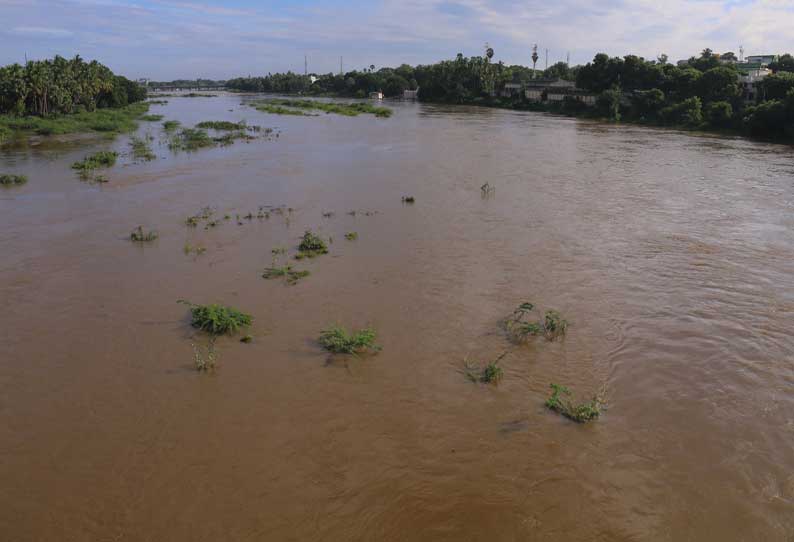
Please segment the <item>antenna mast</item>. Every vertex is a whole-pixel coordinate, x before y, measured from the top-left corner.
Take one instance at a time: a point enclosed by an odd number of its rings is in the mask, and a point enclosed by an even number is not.
[[[538,47],[537,44],[534,44],[532,50],[532,54],[531,58],[533,63],[533,71],[532,75],[533,79],[535,77],[536,63],[538,59],[538,55],[537,51]]]

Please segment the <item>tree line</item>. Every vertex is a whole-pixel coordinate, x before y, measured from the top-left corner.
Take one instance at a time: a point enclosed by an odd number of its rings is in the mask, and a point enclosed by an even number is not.
[[[653,124],[685,126],[703,128],[742,130],[757,136],[780,138],[794,138],[794,58],[785,54],[769,66],[774,72],[756,83],[753,99],[748,101],[737,64],[733,62],[727,62],[707,48],[697,57],[692,57],[682,66],[670,64],[660,59],[651,62],[633,55],[611,58],[604,54],[596,55],[593,61],[576,69],[576,86],[597,95],[597,114],[615,120],[626,119]],[[581,105],[569,103],[562,105],[575,109]]]
[[[96,61],[86,62],[78,55],[70,60],[57,55],[52,59],[28,62],[24,65],[12,64],[0,68],[0,114],[19,116],[29,115],[42,117],[108,108],[122,107],[146,99],[146,90],[140,85],[122,76],[116,75],[107,67]]]
[[[242,91],[316,95],[331,95],[362,98],[378,90],[388,97],[401,96],[404,90],[419,89],[419,100],[434,102],[497,105],[520,108],[550,108],[559,112],[654,124],[716,129],[733,129],[763,137],[794,138],[794,57],[786,53],[768,66],[774,73],[757,84],[754,100],[746,101],[734,53],[718,55],[708,48],[681,66],[669,63],[665,55],[649,60],[633,55],[618,58],[599,53],[588,64],[572,67],[561,61],[542,71],[493,61],[493,49],[487,46],[482,56],[464,57],[461,53],[454,59],[413,67],[406,64],[393,68],[354,70],[344,74],[302,75],[291,72],[264,76],[232,79],[226,83],[228,88]],[[572,97],[559,104],[541,106],[528,102],[520,92],[508,98],[499,97],[509,82],[522,85],[535,78],[559,78],[575,82],[577,88],[597,97],[596,108],[589,108]]]

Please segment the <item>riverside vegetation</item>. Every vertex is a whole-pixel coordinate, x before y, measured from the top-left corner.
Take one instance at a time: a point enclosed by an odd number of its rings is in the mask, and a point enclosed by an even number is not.
[[[650,60],[634,55],[613,58],[600,52],[586,65],[573,66],[560,62],[541,70],[493,61],[494,51],[488,46],[483,56],[464,57],[461,53],[454,59],[426,65],[374,68],[338,74],[311,74],[307,76],[293,73],[273,74],[263,77],[236,78],[226,82],[227,88],[243,91],[289,93],[313,95],[347,96],[363,98],[376,91],[382,91],[388,97],[400,97],[404,90],[418,90],[419,101],[479,105],[555,112],[562,114],[664,126],[735,132],[757,137],[788,141],[794,140],[794,57],[786,53],[768,66],[775,74],[762,79],[753,102],[745,102],[733,53],[718,55],[708,48],[681,66],[669,63],[665,54]],[[558,78],[574,82],[578,88],[596,97],[595,107],[588,107],[572,98],[558,103],[532,103],[522,95],[501,97],[508,83],[526,84],[536,78]]]
[[[79,55],[69,60],[56,55],[53,60],[29,61],[24,66],[17,64],[0,67],[0,142],[16,134],[32,133],[41,135],[62,134],[91,131],[109,133],[129,131],[136,127],[135,120],[148,110],[149,105],[141,102],[146,98],[146,90],[136,83],[114,73],[105,66],[95,61],[85,62]]]
[[[251,105],[260,111],[269,113],[293,115],[309,115],[303,111],[321,111],[346,116],[357,116],[362,113],[371,114],[377,117],[389,117],[393,114],[391,109],[372,105],[367,103],[349,103],[325,102],[314,100],[274,99],[255,101]]]

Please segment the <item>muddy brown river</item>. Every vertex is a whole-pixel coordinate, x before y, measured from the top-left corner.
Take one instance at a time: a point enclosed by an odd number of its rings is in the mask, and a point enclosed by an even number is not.
[[[28,174],[28,185],[0,190],[0,538],[4,541],[591,541],[793,541],[794,522],[794,149],[786,146],[501,110],[393,103],[394,117],[275,117],[242,105],[240,97],[174,98],[150,111],[189,125],[205,120],[233,120],[279,129],[279,138],[173,155],[158,123],[142,123],[139,134],[152,134],[156,161],[132,161],[127,138],[44,142],[0,149],[0,171]],[[194,370],[191,342],[200,341],[178,299],[232,305],[253,315],[252,344],[219,338],[217,371],[208,375]],[[571,324],[565,339],[513,345],[499,329],[499,321],[523,301],[560,311]],[[294,287],[261,276],[275,246],[294,248],[307,227],[333,238],[329,254],[297,265],[313,273]],[[383,350],[375,356],[329,358],[316,342],[319,331],[331,324],[376,327]],[[609,407],[591,424],[576,424],[544,408],[551,382],[567,385],[582,399],[605,390]],[[72,162],[103,148],[123,153],[104,185],[84,182],[69,168]],[[506,351],[499,385],[474,384],[463,375],[463,359],[490,361]],[[185,227],[185,219],[206,205],[232,217],[211,229]],[[144,246],[129,242],[129,232],[138,225],[158,230],[161,238]],[[293,212],[238,223],[235,216],[282,204]],[[207,247],[204,255],[184,254],[185,243]],[[486,197],[479,188],[486,181],[496,188]]]

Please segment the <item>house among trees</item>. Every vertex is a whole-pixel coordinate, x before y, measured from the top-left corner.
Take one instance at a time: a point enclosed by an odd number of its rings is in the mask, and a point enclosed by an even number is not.
[[[586,105],[595,105],[596,101],[596,97],[593,93],[577,88],[574,82],[558,78],[549,78],[545,79],[536,79],[526,82],[524,94],[528,101],[537,103],[546,102],[560,103],[568,100],[572,100],[580,102]]]

